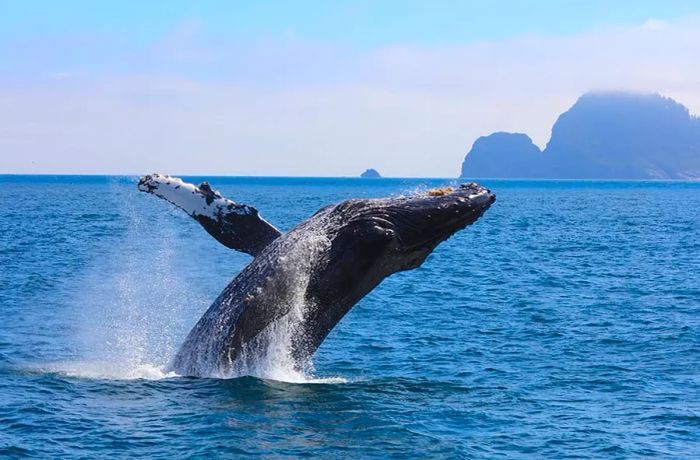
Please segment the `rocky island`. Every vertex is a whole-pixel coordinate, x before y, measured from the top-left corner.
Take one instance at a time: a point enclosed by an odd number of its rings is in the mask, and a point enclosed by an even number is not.
[[[461,177],[591,179],[675,179],[700,180],[700,118],[692,115],[686,107],[672,99],[656,94],[641,94],[621,92],[584,93],[569,110],[560,115],[553,127],[551,137],[544,151],[540,150],[526,134],[499,132],[479,138],[475,141],[462,166]]]
[[[378,171],[374,169],[370,168],[366,170],[359,176],[362,178],[380,178],[382,177]]]

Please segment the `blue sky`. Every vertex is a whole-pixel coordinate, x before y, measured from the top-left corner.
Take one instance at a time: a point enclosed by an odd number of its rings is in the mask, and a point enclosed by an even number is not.
[[[309,40],[339,43],[362,47],[396,44],[453,44],[467,41],[505,38],[529,33],[548,34],[571,34],[602,26],[640,23],[650,18],[668,20],[700,13],[700,4],[695,0],[667,1],[635,0],[575,0],[543,1],[512,0],[490,1],[368,1],[185,1],[177,0],[123,1],[28,0],[4,2],[0,26],[0,34],[5,40],[38,36],[107,34],[126,35],[136,43],[157,39],[178,23],[195,19],[201,22],[210,33],[259,38],[264,38],[290,34]]]
[[[528,132],[539,145],[546,143],[552,122],[584,91],[602,89],[661,92],[679,100],[696,113],[700,107],[698,73],[700,1],[503,1],[481,2],[454,1],[216,2],[153,1],[143,2],[35,1],[4,1],[0,24],[0,172],[113,173],[137,174],[154,170],[183,174],[355,175],[369,166],[393,176],[454,176],[475,137],[500,129]]]

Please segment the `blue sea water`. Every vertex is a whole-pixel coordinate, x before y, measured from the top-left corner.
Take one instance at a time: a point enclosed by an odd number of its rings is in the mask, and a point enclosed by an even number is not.
[[[249,262],[249,257],[222,247],[189,218],[162,201],[136,191],[136,178],[116,177],[0,176],[0,457],[71,458],[203,458],[218,457],[427,458],[700,458],[700,184],[679,182],[483,181],[499,198],[481,220],[441,245],[419,269],[391,276],[360,302],[329,336],[316,355],[314,374],[293,382],[250,377],[226,380],[182,378],[161,372],[187,332],[231,278]],[[287,230],[323,205],[347,198],[400,194],[444,184],[446,180],[406,179],[209,178],[214,187],[233,199],[256,206],[267,219]]]

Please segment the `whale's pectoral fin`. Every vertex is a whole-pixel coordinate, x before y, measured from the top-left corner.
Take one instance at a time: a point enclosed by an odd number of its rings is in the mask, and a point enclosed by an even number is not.
[[[263,250],[268,244],[281,235],[280,231],[261,217],[255,208],[229,200],[211,188],[208,183],[204,182],[198,186],[185,182],[178,178],[159,174],[144,175],[139,181],[138,190],[153,194],[179,207],[201,224],[207,232],[225,246],[255,256]]]

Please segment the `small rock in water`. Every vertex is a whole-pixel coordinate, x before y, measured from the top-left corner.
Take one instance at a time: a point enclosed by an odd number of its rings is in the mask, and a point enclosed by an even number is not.
[[[382,177],[378,171],[374,169],[370,168],[369,168],[362,173],[360,177],[363,178],[380,178]]]

